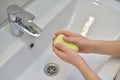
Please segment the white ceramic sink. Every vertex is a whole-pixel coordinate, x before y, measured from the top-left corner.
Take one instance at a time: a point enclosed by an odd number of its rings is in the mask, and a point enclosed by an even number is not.
[[[11,45],[14,41],[14,37],[11,36],[11,34],[8,34],[10,33],[2,29],[0,31],[0,38],[1,36],[0,43],[0,56],[5,50],[6,49],[10,46],[7,45]],[[6,44],[5,41],[6,40],[9,39],[9,41],[6,41]]]
[[[18,39],[12,36],[8,30],[9,29],[3,28],[1,29],[0,30],[0,67],[4,64],[13,56],[21,49],[24,45],[21,40]]]
[[[38,38],[34,38],[25,34],[24,36],[17,38],[17,40],[13,39],[10,44],[14,44],[12,42],[17,41],[18,45],[23,44],[21,48],[8,60],[3,64],[1,65],[0,70],[0,80],[84,80],[84,79],[80,72],[73,66],[69,64],[64,62],[56,56],[52,50],[51,46],[52,44],[52,39],[54,35],[54,33],[60,30],[64,29],[81,34],[89,38],[93,39],[110,40],[119,39],[120,27],[119,20],[120,22],[120,10],[114,8],[110,5],[106,5],[106,3],[103,3],[103,0],[51,0],[50,4],[45,2],[50,1],[48,0],[36,0],[31,6],[26,9],[34,15],[36,15],[36,18],[35,23],[40,26],[43,30],[43,34]],[[91,54],[86,54],[80,53],[80,54],[86,61],[93,70],[100,76],[102,80],[113,80],[120,66],[120,59],[118,58],[110,58],[112,57],[107,55]],[[57,75],[53,76],[49,76],[44,73],[44,66],[50,63],[54,63],[58,65],[59,69],[59,71]],[[47,6],[43,7],[44,9],[40,8],[46,4]],[[112,76],[110,78],[106,77],[108,76]],[[110,66],[107,70],[106,66],[107,67]],[[113,67],[113,66],[110,65],[114,65],[114,70]],[[3,52],[5,48],[4,48],[2,52]]]

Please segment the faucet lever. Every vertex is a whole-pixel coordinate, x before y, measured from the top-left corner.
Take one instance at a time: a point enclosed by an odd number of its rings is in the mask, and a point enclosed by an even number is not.
[[[13,22],[14,21],[16,20],[16,17],[24,20],[34,20],[35,16],[26,11],[17,5],[10,5],[7,10],[8,10],[8,14],[10,18]],[[13,17],[14,15],[14,19]],[[9,14],[10,14],[11,15],[9,15]]]
[[[26,11],[17,5],[13,5],[9,6],[7,10],[8,14],[9,21],[11,26],[11,32],[14,36],[18,37],[23,35],[24,32],[29,34],[30,35],[34,36],[35,37],[39,37],[42,32],[42,31],[37,25],[32,22],[34,20],[35,16]]]

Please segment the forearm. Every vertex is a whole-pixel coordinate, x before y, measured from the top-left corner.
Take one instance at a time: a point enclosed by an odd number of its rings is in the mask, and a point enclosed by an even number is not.
[[[94,50],[91,50],[91,52],[96,53],[104,54],[116,56],[120,56],[120,40],[116,41],[94,41],[93,45],[95,45],[93,47],[95,48],[91,48]]]
[[[100,80],[100,79],[96,73],[88,66],[86,62],[82,59],[83,60],[79,60],[79,62],[77,62],[76,66],[80,71],[84,77],[85,79],[86,80]]]

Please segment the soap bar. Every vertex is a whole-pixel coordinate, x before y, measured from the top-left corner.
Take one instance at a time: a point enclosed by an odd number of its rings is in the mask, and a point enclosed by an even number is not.
[[[55,39],[54,41],[54,45],[57,45],[55,44],[60,43],[65,46],[77,52],[78,50],[79,52],[79,47],[72,43],[64,41],[63,39],[64,35],[63,34],[59,34]]]

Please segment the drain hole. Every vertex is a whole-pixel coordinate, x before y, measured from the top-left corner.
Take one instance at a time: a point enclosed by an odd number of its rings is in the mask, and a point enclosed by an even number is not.
[[[30,46],[30,48],[33,48],[34,47],[34,43],[31,43]]]
[[[52,77],[58,74],[59,70],[59,66],[57,64],[53,63],[48,63],[50,64],[45,65],[44,69],[44,73],[47,75]]]

